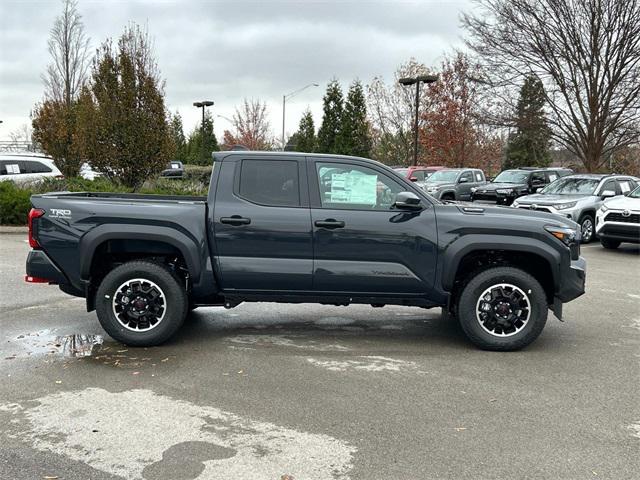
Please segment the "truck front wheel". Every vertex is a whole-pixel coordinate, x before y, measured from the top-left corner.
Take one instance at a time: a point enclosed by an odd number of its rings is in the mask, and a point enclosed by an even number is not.
[[[527,346],[539,336],[545,326],[548,310],[545,292],[537,280],[526,272],[514,267],[498,267],[485,270],[474,276],[463,289],[458,301],[458,317],[463,330],[472,343],[482,349],[500,351],[513,351]]]
[[[116,267],[106,275],[100,284],[96,293],[96,309],[98,318],[105,331],[113,338],[127,345],[144,347],[161,344],[171,337],[182,325],[188,310],[188,300],[186,292],[179,278],[163,265],[148,261],[131,261]]]

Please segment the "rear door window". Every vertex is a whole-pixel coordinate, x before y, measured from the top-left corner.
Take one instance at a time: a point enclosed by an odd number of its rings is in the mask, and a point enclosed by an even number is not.
[[[297,207],[301,205],[300,200],[298,162],[294,160],[242,160],[238,195],[251,202],[268,206]]]
[[[557,173],[554,171],[550,171],[552,172],[547,172],[548,180],[549,183],[551,183],[558,179],[559,178]]]
[[[478,182],[483,182],[484,180],[484,176],[482,172],[478,170],[474,172],[475,174],[475,181]]]
[[[600,195],[601,194],[606,191],[611,191],[615,192],[615,195],[619,195],[621,192],[620,193],[620,188],[615,180],[609,180],[605,182],[600,191]]]
[[[413,172],[412,176],[416,178],[418,182],[419,181],[424,181],[425,179],[425,171],[423,170],[417,170]]]
[[[544,172],[533,172],[531,176],[531,184],[542,184],[546,183],[546,180]]]

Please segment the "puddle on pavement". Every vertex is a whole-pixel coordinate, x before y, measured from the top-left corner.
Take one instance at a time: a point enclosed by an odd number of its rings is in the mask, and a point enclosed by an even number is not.
[[[28,356],[57,355],[68,358],[88,357],[100,350],[104,342],[103,335],[83,334],[55,335],[52,330],[42,330],[37,332],[18,335],[15,339],[15,343],[20,346],[23,351],[21,354],[14,354],[14,356]]]
[[[56,337],[54,346],[57,348],[61,348],[62,355],[68,357],[84,357],[91,356],[94,352],[94,350],[98,350],[103,343],[103,337],[100,335],[90,335],[74,334],[72,335],[62,336]]]

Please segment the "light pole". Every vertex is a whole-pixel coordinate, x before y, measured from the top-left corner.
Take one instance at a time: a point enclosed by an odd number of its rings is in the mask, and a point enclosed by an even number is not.
[[[194,102],[193,105],[194,106],[202,109],[202,114],[201,135],[202,159],[205,164],[207,160],[206,158],[205,149],[204,132],[205,112],[205,108],[214,105],[213,101],[204,100],[206,101]]]
[[[315,87],[320,86],[316,83],[311,83],[295,91],[288,94],[283,95],[283,102],[282,125],[282,151],[286,150],[285,149],[285,118],[286,100],[294,96],[310,87],[315,86]]]
[[[413,165],[417,166],[418,148],[418,132],[419,110],[420,83],[432,83],[438,80],[437,75],[419,75],[415,77],[408,77],[399,79],[399,83],[404,86],[408,86],[416,84],[416,106],[414,130],[414,154]]]

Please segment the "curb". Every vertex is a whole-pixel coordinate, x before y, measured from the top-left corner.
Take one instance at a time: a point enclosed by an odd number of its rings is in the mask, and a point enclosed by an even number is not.
[[[0,234],[6,234],[17,233],[24,234],[28,233],[28,227],[26,226],[0,226]]]

